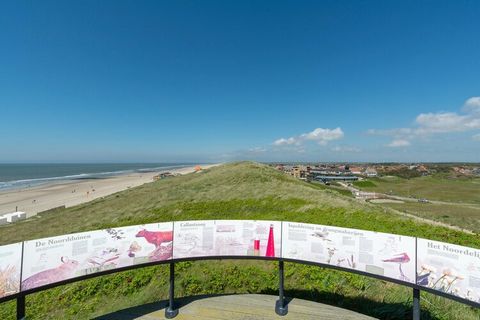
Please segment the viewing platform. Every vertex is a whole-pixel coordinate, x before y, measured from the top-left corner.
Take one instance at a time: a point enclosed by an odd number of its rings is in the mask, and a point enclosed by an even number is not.
[[[325,304],[294,298],[288,301],[288,314],[285,316],[280,316],[275,313],[274,306],[278,296],[257,294],[241,294],[239,295],[201,296],[176,299],[176,307],[179,308],[179,314],[173,319],[186,320],[218,320],[222,319],[235,320],[254,320],[258,319],[267,320],[274,319],[278,320],[287,319],[312,319],[335,320],[339,319],[348,320],[359,320],[376,319],[371,317],[348,310]],[[95,318],[95,320],[150,320],[165,319],[165,309],[169,305],[167,300],[122,310]]]

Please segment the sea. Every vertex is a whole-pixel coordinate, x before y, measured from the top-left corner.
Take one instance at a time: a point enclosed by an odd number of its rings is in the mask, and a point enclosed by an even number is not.
[[[187,167],[193,165],[186,163],[99,163],[83,164],[64,163],[60,164],[0,164],[0,191],[33,187],[48,183],[87,179],[100,179],[109,177],[119,175],[137,172],[158,172]]]

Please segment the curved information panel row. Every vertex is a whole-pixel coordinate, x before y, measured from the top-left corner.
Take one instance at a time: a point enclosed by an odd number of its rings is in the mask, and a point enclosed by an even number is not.
[[[53,237],[0,246],[0,299],[20,292],[35,289],[83,276],[126,267],[169,260],[217,257],[230,257],[281,258],[319,264],[378,276],[408,285],[423,287],[472,302],[480,303],[480,250],[472,248],[418,238],[362,230],[292,222],[241,220],[196,220],[158,223],[114,228]]]

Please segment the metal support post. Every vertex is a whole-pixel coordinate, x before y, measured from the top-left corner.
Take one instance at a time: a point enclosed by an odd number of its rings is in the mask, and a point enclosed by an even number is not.
[[[413,320],[420,320],[420,290],[415,288],[413,290]]]
[[[169,304],[167,308],[165,310],[165,316],[167,319],[171,319],[177,316],[179,312],[179,310],[175,308],[174,303],[174,263],[170,263],[170,277],[169,298]]]
[[[284,289],[284,263],[283,261],[279,261],[279,299],[276,301],[275,310],[276,313],[281,316],[285,316],[288,312],[288,305],[285,304]]]
[[[21,320],[25,319],[25,297],[26,296],[22,295],[18,297],[17,298],[16,306],[17,312],[17,320]]]

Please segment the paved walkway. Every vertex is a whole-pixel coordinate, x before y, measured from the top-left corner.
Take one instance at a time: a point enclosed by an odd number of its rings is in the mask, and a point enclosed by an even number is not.
[[[274,308],[277,296],[254,294],[245,294],[243,295],[228,295],[209,297],[198,297],[179,299],[176,301],[180,307],[180,311],[178,315],[175,319],[182,320],[213,320],[226,319],[230,320],[271,319],[279,320],[288,319],[320,319],[325,320],[329,319],[356,320],[360,320],[375,319],[370,317],[348,310],[332,306],[300,299],[292,299],[288,305],[288,314],[283,317],[276,315]],[[165,319],[164,316],[166,301],[160,302],[122,310],[96,318],[98,320],[131,320],[135,319],[142,320],[152,320]]]

